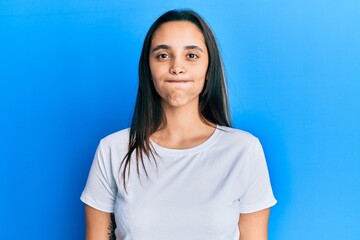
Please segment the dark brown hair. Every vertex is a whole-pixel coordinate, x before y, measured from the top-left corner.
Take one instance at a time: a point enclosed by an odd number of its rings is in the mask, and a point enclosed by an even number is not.
[[[143,156],[146,155],[148,159],[153,159],[155,163],[154,150],[151,145],[150,140],[150,136],[162,126],[167,123],[160,103],[160,98],[153,85],[149,62],[150,47],[154,32],[164,23],[172,21],[187,21],[196,25],[201,31],[205,39],[205,43],[208,50],[209,63],[206,76],[207,80],[199,98],[199,112],[204,121],[223,126],[231,126],[225,77],[223,66],[218,46],[212,30],[200,15],[191,10],[186,9],[184,10],[175,10],[169,11],[159,17],[152,25],[146,35],[143,45],[139,63],[138,76],[139,74],[139,82],[136,102],[130,129],[128,151],[121,164],[125,164],[122,173],[122,177],[125,190],[126,190],[126,170],[129,178],[130,170],[131,156],[135,151],[137,172],[139,176],[139,164],[141,163],[147,177],[148,176],[145,168]]]

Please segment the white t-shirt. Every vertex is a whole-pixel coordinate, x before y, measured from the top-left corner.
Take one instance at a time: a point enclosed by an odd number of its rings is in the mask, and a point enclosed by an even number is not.
[[[214,133],[207,141],[193,148],[180,150],[164,148],[151,141],[156,153],[157,169],[153,160],[145,157],[144,161],[149,178],[147,178],[141,164],[139,165],[140,179],[137,173],[135,160],[130,165],[131,171],[126,194],[124,190],[121,175],[123,167],[119,169],[122,160],[127,152],[128,144],[129,128],[110,135],[100,141],[81,200],[88,205],[101,211],[114,213],[117,226],[115,233],[117,239],[134,240],[239,240],[238,222],[240,213],[250,213],[273,206],[276,202],[271,188],[267,166],[261,145],[257,138],[246,132],[240,130],[218,126]]]

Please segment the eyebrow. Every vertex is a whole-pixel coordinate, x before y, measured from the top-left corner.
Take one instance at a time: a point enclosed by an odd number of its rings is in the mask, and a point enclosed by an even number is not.
[[[150,51],[153,52],[154,52],[161,49],[167,50],[171,50],[172,48],[170,46],[163,44],[161,44],[156,46]],[[184,49],[187,50],[197,50],[203,52],[204,52],[203,49],[195,45],[188,45],[190,46],[185,46]]]

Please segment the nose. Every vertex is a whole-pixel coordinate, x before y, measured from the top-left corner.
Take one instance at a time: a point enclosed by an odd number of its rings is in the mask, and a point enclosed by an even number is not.
[[[179,60],[174,60],[171,65],[169,69],[169,72],[172,74],[177,75],[185,73],[185,69],[184,67]]]

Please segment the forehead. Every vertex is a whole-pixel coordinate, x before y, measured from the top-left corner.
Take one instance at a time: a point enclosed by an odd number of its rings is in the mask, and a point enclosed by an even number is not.
[[[192,44],[205,45],[205,40],[203,35],[200,29],[193,23],[186,21],[173,21],[164,23],[154,32],[152,40],[152,45],[162,44],[173,45],[185,45]]]

